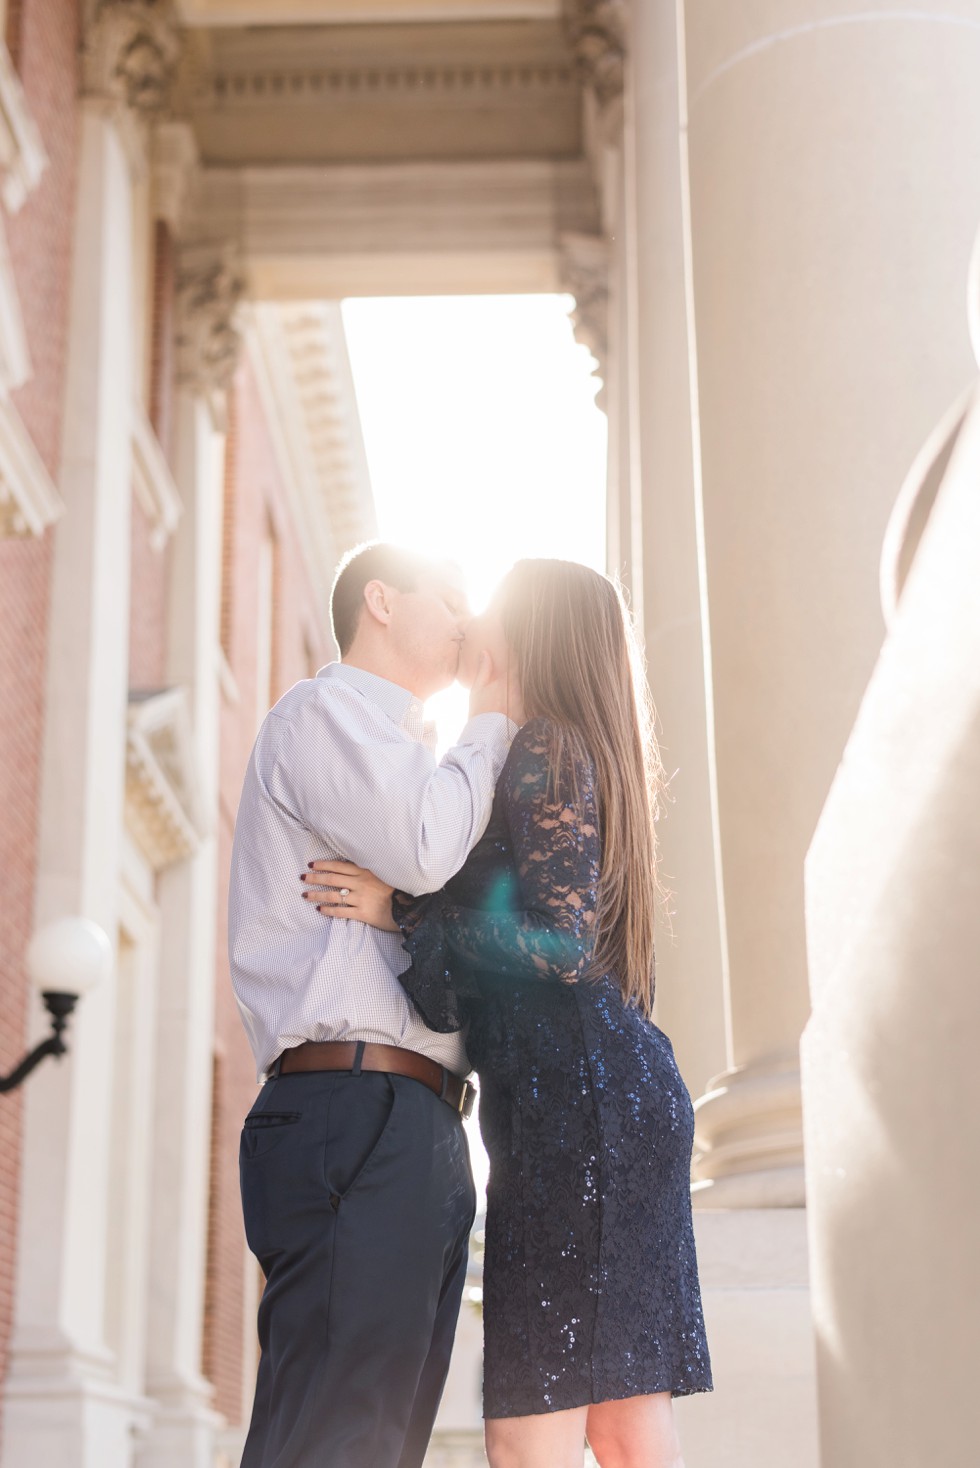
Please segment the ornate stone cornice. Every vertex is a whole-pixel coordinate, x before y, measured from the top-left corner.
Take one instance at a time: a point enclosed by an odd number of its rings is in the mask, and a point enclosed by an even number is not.
[[[224,391],[229,385],[236,367],[241,347],[241,334],[236,320],[237,310],[244,291],[244,280],[228,250],[206,244],[182,248],[179,257],[177,280],[177,340],[179,381],[205,396]]]
[[[340,309],[336,302],[313,301],[301,305],[261,303],[249,307],[248,349],[273,446],[315,584],[323,586],[322,566],[333,564],[345,550],[377,533],[372,494]]]
[[[600,235],[564,234],[560,242],[560,272],[562,288],[576,299],[570,315],[576,340],[586,347],[596,361],[595,374],[602,384],[605,380],[608,351],[608,246]],[[601,387],[596,400],[600,408],[604,407],[604,393]]]
[[[99,0],[84,42],[84,74],[86,90],[91,94],[125,106],[142,115],[158,115],[166,106],[180,51],[179,35],[172,0]]]
[[[428,96],[451,96],[457,100],[472,99],[475,105],[484,105],[488,97],[497,94],[510,98],[566,91],[573,77],[568,65],[555,64],[532,67],[518,64],[474,65],[432,65],[404,62],[382,69],[333,66],[293,68],[286,72],[270,71],[268,65],[238,72],[211,75],[201,85],[199,97],[228,107],[238,104],[281,110],[285,103],[344,101],[374,101],[383,106],[394,100],[419,101]]]
[[[617,100],[623,93],[627,32],[627,0],[566,0],[566,23],[570,40],[580,72],[587,83],[593,90],[600,107],[605,107]]]

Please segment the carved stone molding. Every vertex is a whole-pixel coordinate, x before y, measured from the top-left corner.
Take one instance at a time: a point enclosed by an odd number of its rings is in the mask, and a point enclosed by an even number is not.
[[[576,299],[570,315],[576,340],[587,348],[597,364],[594,371],[601,384],[605,380],[608,351],[608,249],[606,241],[600,235],[564,234],[560,242],[560,271],[562,288]],[[604,408],[604,393],[601,387],[596,400],[599,408]]]
[[[584,79],[594,92],[601,108],[616,102],[623,92],[627,35],[627,0],[566,0],[566,23],[577,64]]]
[[[180,52],[179,34],[172,0],[99,0],[84,42],[84,72],[86,89],[91,94],[128,107],[140,115],[157,115],[166,107]]]
[[[194,768],[188,703],[186,691],[180,687],[147,693],[131,692],[127,723],[126,824],[155,871],[192,855],[197,850],[203,832],[197,782]]]
[[[236,103],[280,109],[286,102],[324,102],[336,97],[341,99],[376,100],[382,104],[394,98],[421,99],[428,95],[449,95],[459,99],[472,99],[476,105],[484,105],[489,95],[502,94],[508,97],[566,91],[572,79],[570,67],[561,65],[523,66],[517,63],[480,66],[415,65],[403,63],[380,70],[347,68],[295,69],[285,73],[264,69],[209,76],[200,94],[209,101],[228,106]]]
[[[212,246],[190,246],[181,250],[178,263],[177,286],[178,325],[177,330],[178,377],[183,384],[206,396],[224,392],[229,385],[237,364],[241,347],[241,334],[236,317],[244,289],[244,280],[228,250]]]

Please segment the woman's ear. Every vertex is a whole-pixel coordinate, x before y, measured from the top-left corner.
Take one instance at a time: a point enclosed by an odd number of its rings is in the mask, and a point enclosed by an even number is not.
[[[387,625],[390,620],[390,595],[389,590],[382,581],[376,579],[366,583],[363,594],[366,608],[370,616],[376,621],[383,625]]]

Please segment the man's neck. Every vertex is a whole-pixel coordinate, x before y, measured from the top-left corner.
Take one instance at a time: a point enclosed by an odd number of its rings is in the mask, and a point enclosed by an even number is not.
[[[397,664],[396,660],[377,655],[354,646],[341,659],[342,664],[384,679],[409,692],[415,697],[424,702],[429,695],[414,685],[415,681],[408,670],[402,665]]]

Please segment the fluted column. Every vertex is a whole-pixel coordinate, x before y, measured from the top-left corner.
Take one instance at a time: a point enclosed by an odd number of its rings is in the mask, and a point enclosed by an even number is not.
[[[873,0],[762,0],[750,7],[700,0],[684,5],[689,176],[689,286],[696,350],[704,588],[709,631],[717,801],[731,1024],[731,1064],[709,1084],[697,1108],[701,1204],[791,1205],[803,1202],[797,1045],[808,1013],[802,894],[803,858],[882,638],[876,566],[894,491],[924,434],[971,370],[961,302],[976,205],[968,180],[980,172],[980,7],[971,0],[935,12]]]

